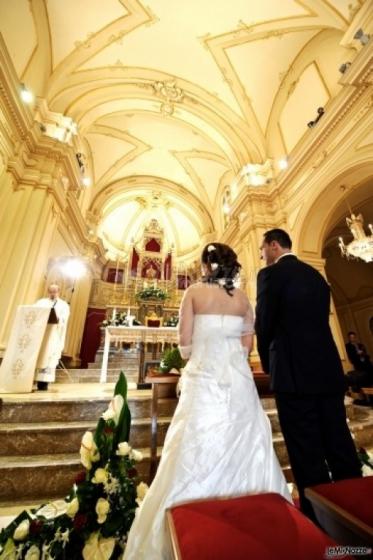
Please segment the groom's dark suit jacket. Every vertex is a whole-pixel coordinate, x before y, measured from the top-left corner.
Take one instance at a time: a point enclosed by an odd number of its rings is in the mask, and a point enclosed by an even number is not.
[[[293,255],[288,255],[283,257],[276,263],[259,271],[257,286],[256,329],[259,353],[263,368],[271,377],[271,388],[277,393],[294,393],[309,394],[341,392],[345,390],[345,382],[341,363],[329,325],[330,293],[328,284],[319,272]]]

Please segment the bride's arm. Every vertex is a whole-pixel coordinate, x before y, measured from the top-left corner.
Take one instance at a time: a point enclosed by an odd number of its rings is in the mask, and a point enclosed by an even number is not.
[[[185,293],[181,302],[179,313],[179,322],[178,326],[179,334],[179,348],[181,356],[185,359],[189,357],[191,353],[192,347],[192,339],[194,315],[193,306],[193,300],[190,287]]]
[[[241,342],[243,347],[247,349],[247,354],[250,353],[253,345],[254,327],[254,316],[253,309],[248,300],[247,302],[247,309],[246,314],[244,318],[243,329],[242,327]]]

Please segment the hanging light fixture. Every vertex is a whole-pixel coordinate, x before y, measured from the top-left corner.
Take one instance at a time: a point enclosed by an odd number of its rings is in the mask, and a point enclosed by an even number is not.
[[[33,102],[34,98],[34,96],[32,92],[28,89],[24,83],[21,83],[20,90],[20,94],[21,98],[25,103],[29,104]]]
[[[349,259],[351,258],[364,260],[366,263],[373,262],[373,225],[369,223],[368,227],[371,233],[370,235],[366,235],[364,228],[364,222],[362,214],[355,215],[353,212],[351,216],[346,218],[346,222],[353,236],[353,240],[349,244],[345,245],[342,237],[339,237],[339,245],[342,255]]]

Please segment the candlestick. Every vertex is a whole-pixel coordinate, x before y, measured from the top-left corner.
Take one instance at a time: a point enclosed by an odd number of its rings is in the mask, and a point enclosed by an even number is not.
[[[116,268],[114,282],[113,298],[115,302],[116,290],[118,277],[119,263],[119,252],[117,256]]]

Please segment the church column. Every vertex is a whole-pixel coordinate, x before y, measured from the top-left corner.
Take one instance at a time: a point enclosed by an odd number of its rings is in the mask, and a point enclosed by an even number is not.
[[[345,370],[346,372],[350,367],[345,348],[345,343],[342,332],[339,322],[334,303],[332,293],[331,294],[330,316],[329,319],[330,325],[335,342]],[[305,262],[312,266],[321,273],[323,277],[327,280],[325,269],[325,261],[324,259],[307,255],[303,256],[301,254],[297,256]]]
[[[52,198],[44,186],[38,187],[19,184],[8,199],[7,212],[2,221],[1,253],[2,257],[0,265],[0,315],[2,319],[0,330],[0,348],[4,348],[5,343],[8,338],[16,307],[22,303],[32,303],[38,295],[46,270],[48,248],[56,223],[52,210]]]
[[[242,248],[243,262],[241,263],[243,267],[246,281],[245,286],[247,295],[255,313],[256,299],[256,283],[257,275],[260,269],[259,247],[262,239],[262,231],[258,231],[257,227],[252,227],[242,240]],[[259,355],[257,351],[256,338],[254,336],[254,343],[250,358],[251,364],[258,364],[260,361]]]

